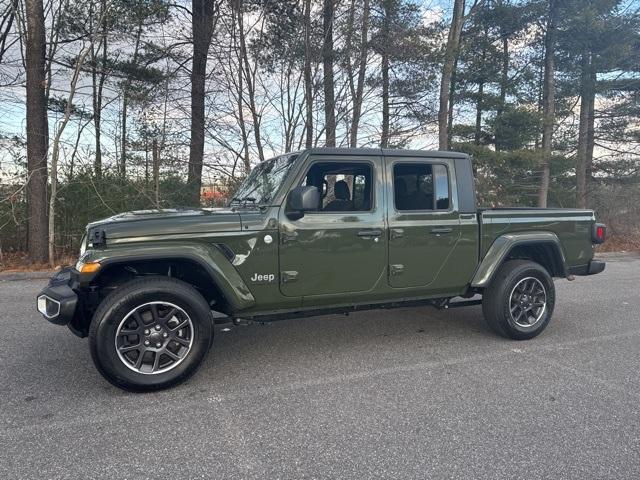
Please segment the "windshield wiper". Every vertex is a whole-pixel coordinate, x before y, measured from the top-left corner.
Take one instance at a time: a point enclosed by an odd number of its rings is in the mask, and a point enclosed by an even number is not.
[[[238,197],[234,197],[231,199],[231,203],[235,202],[239,203],[244,207],[251,205],[249,206],[255,206],[256,198],[247,196],[242,198]]]

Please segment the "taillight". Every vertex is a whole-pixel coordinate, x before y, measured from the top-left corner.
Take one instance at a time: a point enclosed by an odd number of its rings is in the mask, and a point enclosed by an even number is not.
[[[592,234],[592,244],[601,244],[605,242],[606,236],[606,226],[600,223],[596,223],[593,227]]]

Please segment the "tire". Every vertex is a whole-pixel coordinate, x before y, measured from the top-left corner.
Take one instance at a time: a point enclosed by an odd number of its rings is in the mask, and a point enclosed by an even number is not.
[[[112,384],[125,390],[141,392],[164,389],[180,384],[193,375],[205,358],[213,338],[213,320],[209,306],[199,292],[185,282],[167,277],[149,277],[130,281],[114,291],[103,300],[94,314],[89,331],[89,342],[92,359],[99,372]]]
[[[490,328],[503,337],[518,340],[524,340],[533,338],[540,334],[547,326],[552,316],[555,303],[555,286],[552,278],[544,267],[537,263],[526,260],[511,260],[504,263],[496,272],[490,284],[484,291],[482,304],[484,317]]]

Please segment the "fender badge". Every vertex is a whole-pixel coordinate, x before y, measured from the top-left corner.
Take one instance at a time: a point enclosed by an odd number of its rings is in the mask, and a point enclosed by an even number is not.
[[[264,241],[267,244],[271,244],[273,240],[272,236],[270,235],[266,235],[265,234]]]

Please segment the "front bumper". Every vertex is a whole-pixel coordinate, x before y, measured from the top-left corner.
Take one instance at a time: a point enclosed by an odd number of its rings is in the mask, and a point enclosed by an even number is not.
[[[78,334],[77,329],[78,322],[77,321],[82,314],[78,295],[76,291],[78,287],[77,272],[73,267],[66,267],[54,275],[50,280],[48,286],[41,291],[37,297],[37,303],[38,311],[43,315],[46,320],[58,325],[67,325],[74,333]]]
[[[601,273],[606,268],[606,263],[602,261],[598,260],[591,260],[588,264],[582,265],[575,267],[570,267],[570,274],[580,276],[592,275]]]

